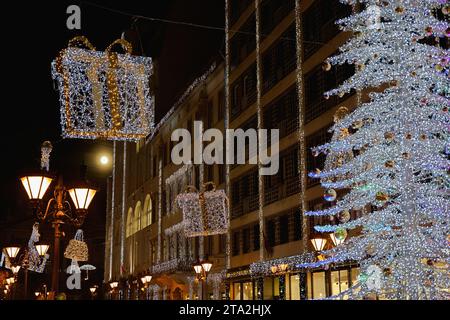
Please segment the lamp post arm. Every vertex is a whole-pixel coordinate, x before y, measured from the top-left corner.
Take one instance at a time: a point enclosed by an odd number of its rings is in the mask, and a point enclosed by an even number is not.
[[[37,211],[37,216],[39,220],[44,221],[47,219],[51,209],[52,204],[56,201],[54,200],[56,199],[52,198],[48,201],[45,212],[43,214],[39,207],[41,206],[39,204]]]

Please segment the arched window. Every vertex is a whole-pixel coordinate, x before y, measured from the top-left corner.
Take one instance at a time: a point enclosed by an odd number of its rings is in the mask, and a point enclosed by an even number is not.
[[[141,228],[144,228],[148,226],[152,223],[152,203],[150,195],[148,194],[146,197],[144,204],[144,208],[143,212],[141,216]]]
[[[135,207],[134,216],[133,229],[134,233],[139,231],[141,228],[141,203],[142,202],[138,201]]]
[[[133,232],[133,209],[131,208],[129,208],[127,216],[126,231],[126,237],[132,236],[131,235],[135,232]]]

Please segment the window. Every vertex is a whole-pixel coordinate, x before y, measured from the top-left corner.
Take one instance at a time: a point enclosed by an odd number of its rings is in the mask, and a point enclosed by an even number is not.
[[[300,300],[300,275],[298,274],[294,274],[296,275],[290,275],[289,278],[289,299],[292,300]]]
[[[269,129],[279,129],[279,137],[280,139],[287,136],[292,133],[295,132],[298,126],[298,114],[299,110],[298,103],[298,97],[296,87],[292,87],[273,102],[265,108],[263,118],[264,128]]]
[[[315,299],[324,298],[327,296],[326,291],[326,281],[325,272],[313,272],[312,275],[312,299]]]
[[[296,48],[295,41],[286,41],[285,38],[295,39],[295,26],[291,25],[288,29],[282,36],[282,38],[277,40],[262,56],[262,76],[263,82],[262,87],[263,95],[267,92],[296,68]]]
[[[234,283],[233,286],[233,293],[234,297],[233,297],[234,299],[232,300],[241,300],[242,295],[241,292],[241,283]]]
[[[345,80],[351,77],[354,73],[354,69],[353,65],[344,64],[340,66],[336,66],[327,72],[323,70],[321,65],[316,66],[312,71],[305,75],[305,124],[315,119],[336,105],[348,98],[348,95],[341,98],[337,96],[333,96],[325,100],[324,93],[338,86]]]
[[[275,236],[276,230],[275,219],[272,219],[268,221],[267,226],[267,236],[268,242],[271,247],[275,246]]]
[[[239,18],[243,13],[253,2],[252,0],[231,0],[229,5],[230,17],[230,25],[233,25]]]
[[[301,211],[297,209],[294,213],[292,219],[293,217],[293,221],[294,227],[293,226],[294,231],[293,240],[296,241],[301,240],[302,236],[302,215]]]
[[[289,217],[288,215],[284,215],[279,218],[279,222],[280,230],[279,228],[280,234],[280,244],[283,244],[288,242],[289,240]]]
[[[249,34],[256,34],[256,27],[255,14],[252,14],[242,26],[239,31],[241,31],[233,35],[230,41],[230,56],[231,68],[234,69],[241,63],[255,50],[256,46],[256,36],[249,36]]]
[[[255,224],[253,227],[253,250],[255,251],[260,249],[260,229],[259,224]]]
[[[135,207],[133,223],[133,232],[137,232],[140,231],[141,227],[141,203],[142,202],[138,201]]]
[[[152,224],[152,201],[150,195],[147,195],[146,198],[144,205],[144,212],[141,217],[141,228],[144,228]]]
[[[266,0],[262,1],[261,8],[261,33],[264,35],[269,35],[278,24],[295,8],[295,0]]]
[[[239,255],[240,253],[240,233],[241,232],[237,231],[233,233],[233,239],[232,252],[233,256]]]
[[[243,252],[244,254],[250,252],[250,228],[245,228],[242,232],[242,238]]]
[[[316,169],[322,170],[324,166],[326,157],[323,153],[315,157],[312,152],[311,148],[319,146],[327,142],[331,139],[332,134],[328,132],[329,128],[329,125],[317,131],[311,135],[306,138],[306,161],[307,173],[312,172]],[[319,179],[315,179],[308,176],[307,179],[307,183],[308,187],[315,185],[320,183]]]
[[[243,299],[241,300],[253,300],[253,283],[251,282],[246,282],[242,284],[242,289],[243,293],[242,297]]]
[[[256,101],[256,65],[254,62],[231,86],[231,92],[232,96],[231,107],[231,119],[236,118],[239,114]],[[246,79],[246,93],[243,89],[244,85],[244,79]]]
[[[342,270],[331,271],[331,295],[335,295],[339,294],[344,291],[346,291],[349,287],[349,271],[346,269]]]
[[[318,0],[313,2],[311,6],[303,13],[303,25],[304,51],[304,57],[305,61],[321,48],[322,44],[326,43],[336,36],[339,32],[339,28],[335,23],[336,20],[351,15],[351,6],[345,5],[338,1]]]
[[[126,231],[126,237],[128,237],[132,235],[134,233],[133,228],[134,217],[133,214],[133,209],[131,208],[129,208],[127,216]]]
[[[221,234],[217,237],[219,237],[219,248],[218,253],[221,254],[225,253],[226,249],[226,241],[227,235],[225,234]]]

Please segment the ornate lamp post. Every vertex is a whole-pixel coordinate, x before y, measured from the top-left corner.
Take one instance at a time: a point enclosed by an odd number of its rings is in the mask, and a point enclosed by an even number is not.
[[[145,287],[146,291],[146,300],[149,300],[149,284],[152,278],[152,276],[151,275],[147,275],[143,277],[142,276],[141,280]]]
[[[197,278],[202,284],[202,299],[203,301],[205,297],[206,285],[207,277],[212,267],[212,263],[210,262],[207,259],[202,262],[198,261],[193,267],[197,276]]]
[[[43,198],[54,178],[48,174],[49,166],[49,155],[53,146],[48,142],[44,142],[42,147],[41,172],[29,175],[22,176],[20,179],[38,219],[44,222],[46,221],[50,223],[54,229],[54,248],[52,276],[52,290],[55,297],[59,287],[60,241],[64,233],[61,230],[61,226],[68,223],[78,227],[82,225],[87,214],[87,210],[97,191],[85,182],[78,186],[67,189],[63,184],[63,179],[61,175],[58,177],[57,184],[54,190],[53,197],[43,207]],[[81,179],[85,180],[86,167],[82,165]],[[68,193],[74,204],[74,210],[67,199]],[[46,168],[47,172],[42,170]]]

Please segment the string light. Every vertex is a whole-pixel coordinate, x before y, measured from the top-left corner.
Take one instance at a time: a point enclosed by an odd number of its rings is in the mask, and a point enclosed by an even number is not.
[[[225,0],[225,77],[224,81],[225,93],[225,105],[224,126],[226,132],[230,127],[230,60],[230,16],[230,0]],[[231,268],[231,228],[229,228],[226,238],[226,267],[227,269]],[[230,172],[230,165],[225,163],[225,191],[227,196],[230,197],[231,193]],[[226,154],[229,154],[229,145],[226,143],[225,148]],[[228,225],[232,226],[231,225],[231,214],[229,214],[228,219]],[[230,204],[228,201],[228,212],[231,212]]]
[[[304,92],[303,67],[303,44],[301,3],[300,0],[295,0],[295,17],[296,39],[296,53],[297,57],[296,61],[297,65],[296,70],[297,89],[299,110],[298,115],[298,128],[297,133],[299,153],[299,160],[298,165],[300,189],[299,198],[299,204],[301,209],[302,219],[302,240],[303,250],[306,251],[308,242],[308,235],[307,231],[308,223],[307,217],[304,213],[306,209],[305,196],[307,183],[306,178],[307,174],[306,171],[306,143],[304,127],[304,117],[305,113]]]
[[[96,50],[85,37],[75,37],[52,63],[52,77],[57,83],[60,95],[62,135],[66,138],[97,139],[136,141],[147,136],[151,131],[154,125],[154,101],[150,93],[149,80],[153,72],[153,66],[152,59],[148,57],[132,56],[132,49],[129,43],[121,39],[114,41],[104,52]],[[111,50],[117,44],[122,46],[127,54],[117,54]],[[88,49],[82,49],[78,47],[83,46]]]

